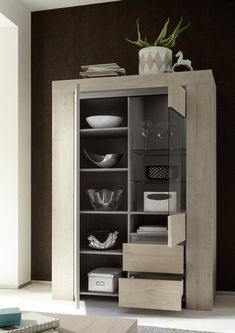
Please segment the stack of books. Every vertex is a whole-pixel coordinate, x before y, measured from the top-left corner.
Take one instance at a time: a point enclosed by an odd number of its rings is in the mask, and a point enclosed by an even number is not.
[[[101,64],[89,65],[85,65],[81,66],[82,71],[80,72],[80,76],[83,78],[105,77],[110,76],[116,76],[125,75],[126,73],[125,69],[120,67],[118,64],[114,63],[109,63],[105,64]]]
[[[141,226],[137,229],[137,233],[141,235],[149,235],[162,236],[167,236],[167,227],[163,226],[143,225],[145,226]]]
[[[136,233],[131,233],[131,242],[136,243],[151,243],[166,244],[168,235],[167,227],[162,226],[146,225],[142,225],[144,226],[140,226],[137,230]]]
[[[38,333],[42,332],[51,333],[57,333],[59,325],[59,319],[47,316],[37,313],[29,312],[31,313],[21,313],[19,308],[10,308],[8,309],[0,309],[0,333]]]

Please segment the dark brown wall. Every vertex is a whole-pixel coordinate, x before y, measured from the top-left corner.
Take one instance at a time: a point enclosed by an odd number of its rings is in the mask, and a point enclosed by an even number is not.
[[[179,37],[175,50],[183,50],[186,57],[192,60],[194,69],[213,69],[217,85],[218,107],[218,278],[217,289],[222,290],[235,290],[235,224],[233,211],[234,207],[235,168],[234,149],[235,115],[234,72],[235,56],[234,44],[235,36],[235,26],[234,22],[235,4],[234,0],[208,1],[203,0],[194,1],[182,0],[166,1],[142,0],[116,2],[32,13],[32,279],[51,280],[51,129],[51,81],[77,78],[81,64],[115,62],[126,68],[129,75],[137,73],[138,63],[138,49],[124,41],[125,35],[136,38],[135,21],[139,16],[141,23],[141,31],[151,39],[155,37],[155,32],[159,31],[169,15],[175,24],[181,15],[187,20],[191,20],[191,28]]]

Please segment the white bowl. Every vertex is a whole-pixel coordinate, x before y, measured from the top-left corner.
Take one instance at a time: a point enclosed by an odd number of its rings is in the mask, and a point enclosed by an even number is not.
[[[93,128],[103,128],[118,127],[121,123],[123,119],[122,117],[116,116],[103,115],[100,115],[96,116],[91,116],[86,118],[87,123]]]

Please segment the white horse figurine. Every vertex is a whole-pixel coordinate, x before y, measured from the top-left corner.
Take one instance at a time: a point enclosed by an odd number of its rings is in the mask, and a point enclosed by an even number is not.
[[[177,59],[178,57],[177,63],[175,63],[172,69],[174,72],[175,67],[181,66],[185,66],[190,70],[192,71],[193,69],[191,65],[191,61],[188,59],[183,59],[183,55],[182,51],[179,51],[175,56]]]

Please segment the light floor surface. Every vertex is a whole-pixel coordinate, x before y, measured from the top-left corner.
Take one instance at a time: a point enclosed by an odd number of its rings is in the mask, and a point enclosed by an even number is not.
[[[79,309],[75,308],[74,302],[66,301],[58,301],[52,300],[51,289],[51,285],[42,283],[34,283],[20,290],[0,290],[0,308],[5,307],[19,307],[23,311],[32,311],[56,313],[103,316],[115,316],[138,319],[138,326],[150,326],[170,328],[216,332],[235,332],[235,295],[217,295],[213,311],[200,311],[184,310],[180,312],[141,310],[136,310],[123,308],[119,308],[117,302],[113,298],[105,297],[98,297],[100,298],[90,297],[82,298]]]

